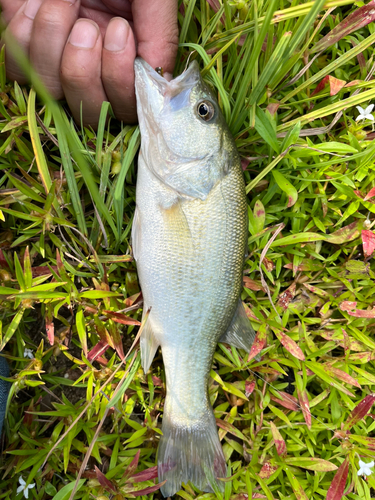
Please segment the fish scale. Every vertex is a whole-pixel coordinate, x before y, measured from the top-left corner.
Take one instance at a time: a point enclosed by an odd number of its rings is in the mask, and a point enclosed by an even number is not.
[[[223,491],[224,483],[216,480],[226,475],[226,466],[208,393],[208,379],[217,342],[221,341],[249,350],[255,334],[241,304],[242,271],[247,239],[247,208],[245,188],[237,150],[214,97],[201,79],[196,62],[178,78],[169,83],[138,58],[135,62],[137,105],[141,134],[141,151],[139,155],[135,213],[132,232],[132,243],[144,300],[144,311],[151,310],[141,337],[142,366],[146,372],[159,345],[162,352],[166,377],[166,398],[163,410],[162,435],[158,453],[158,473],[160,481],[167,480],[161,489],[164,496],[171,496],[190,480],[201,490],[208,491],[217,488]],[[200,118],[197,111],[202,101],[212,113],[211,123]]]

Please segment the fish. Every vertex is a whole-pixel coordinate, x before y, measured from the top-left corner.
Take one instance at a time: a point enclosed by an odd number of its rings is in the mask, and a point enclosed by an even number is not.
[[[166,395],[162,420],[162,435],[158,449],[158,476],[163,496],[170,496],[180,490],[182,484],[190,481],[201,491],[224,490],[224,482],[217,479],[226,477],[226,464],[208,391],[209,376],[217,343],[221,341],[249,352],[255,335],[241,301],[243,268],[248,238],[247,203],[243,175],[236,146],[213,92],[203,80],[196,60],[176,79],[167,81],[141,58],[135,58],[135,82],[138,117],[141,137],[136,190],[136,206],[132,229],[132,246],[144,302],[144,314],[149,313],[140,340],[142,368],[147,373],[157,350],[161,346],[166,379]]]

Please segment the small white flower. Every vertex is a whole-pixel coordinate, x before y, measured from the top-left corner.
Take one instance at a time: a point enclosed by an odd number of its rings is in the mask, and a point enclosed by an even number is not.
[[[373,115],[371,113],[375,105],[374,104],[370,104],[366,109],[364,109],[360,106],[356,106],[356,107],[359,112],[360,113],[356,119],[356,121],[368,119],[374,121],[375,119]]]
[[[359,459],[359,467],[360,467],[357,474],[358,474],[359,477],[361,475],[365,477],[371,475],[373,471],[372,472],[371,468],[374,467],[374,461],[369,462],[371,463],[366,463]]]
[[[31,349],[25,348],[24,351],[24,357],[29,357],[27,358],[33,359],[34,357],[33,353]]]
[[[24,496],[27,500],[29,495],[28,490],[33,488],[35,485],[35,483],[30,484],[27,486],[26,487],[26,483],[22,477],[20,477],[19,480],[20,485],[17,489],[17,494],[23,491]]]

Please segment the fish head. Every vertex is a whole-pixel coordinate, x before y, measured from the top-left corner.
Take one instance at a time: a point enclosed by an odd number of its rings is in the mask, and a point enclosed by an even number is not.
[[[205,199],[211,190],[222,177],[227,174],[232,163],[237,154],[233,140],[214,94],[202,79],[197,62],[191,63],[187,70],[170,82],[165,79],[143,60],[138,57],[135,62],[137,109],[142,140],[141,151],[147,167],[165,184],[183,197]]]

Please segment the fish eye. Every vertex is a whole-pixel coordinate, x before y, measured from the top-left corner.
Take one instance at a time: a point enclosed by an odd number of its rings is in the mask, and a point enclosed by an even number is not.
[[[206,100],[198,102],[197,107],[197,112],[199,117],[203,120],[207,122],[212,120],[212,119],[215,115],[215,110],[214,106],[210,101]]]

